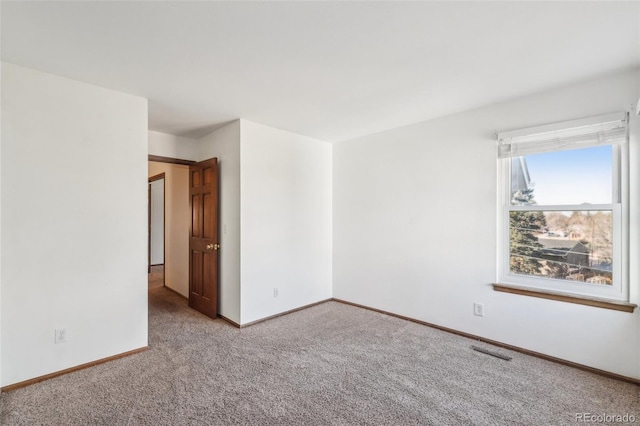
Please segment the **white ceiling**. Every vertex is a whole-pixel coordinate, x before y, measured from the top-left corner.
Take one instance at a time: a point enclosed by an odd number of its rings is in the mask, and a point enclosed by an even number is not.
[[[640,66],[640,2],[161,2],[2,2],[2,60],[149,98],[149,129],[197,137],[228,121],[242,118],[328,141],[338,141],[521,96],[611,72]]]

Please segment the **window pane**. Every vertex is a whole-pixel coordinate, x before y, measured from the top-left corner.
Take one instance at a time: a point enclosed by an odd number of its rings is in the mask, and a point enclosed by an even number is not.
[[[594,284],[612,285],[613,264],[613,226],[611,209],[598,211],[509,211],[510,233],[509,254],[510,272],[517,274],[578,281]]]
[[[544,205],[612,204],[612,161],[613,149],[612,145],[604,145],[595,147],[573,150],[551,152],[511,158],[511,205],[529,205],[533,204]]]

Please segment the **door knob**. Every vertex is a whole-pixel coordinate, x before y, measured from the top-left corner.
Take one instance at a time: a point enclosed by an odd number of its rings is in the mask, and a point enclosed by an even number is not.
[[[220,245],[218,244],[214,244],[213,247],[214,250],[218,250],[220,247]]]
[[[220,247],[220,245],[216,243],[217,244],[207,244],[206,247],[207,250],[218,250]]]
[[[206,247],[207,250],[211,250],[214,249],[214,244],[207,244]]]

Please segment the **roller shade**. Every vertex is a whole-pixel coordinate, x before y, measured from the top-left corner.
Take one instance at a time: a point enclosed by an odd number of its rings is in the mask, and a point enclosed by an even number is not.
[[[498,158],[504,158],[515,157],[547,152],[583,148],[601,145],[625,143],[628,139],[627,135],[628,113],[616,113],[604,116],[594,117],[549,125],[500,133],[498,135]]]

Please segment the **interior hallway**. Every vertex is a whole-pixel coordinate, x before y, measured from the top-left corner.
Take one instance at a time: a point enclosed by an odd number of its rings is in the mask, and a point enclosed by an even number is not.
[[[164,287],[164,265],[155,265],[150,267],[151,271],[148,275],[148,281],[149,289],[160,287]]]

